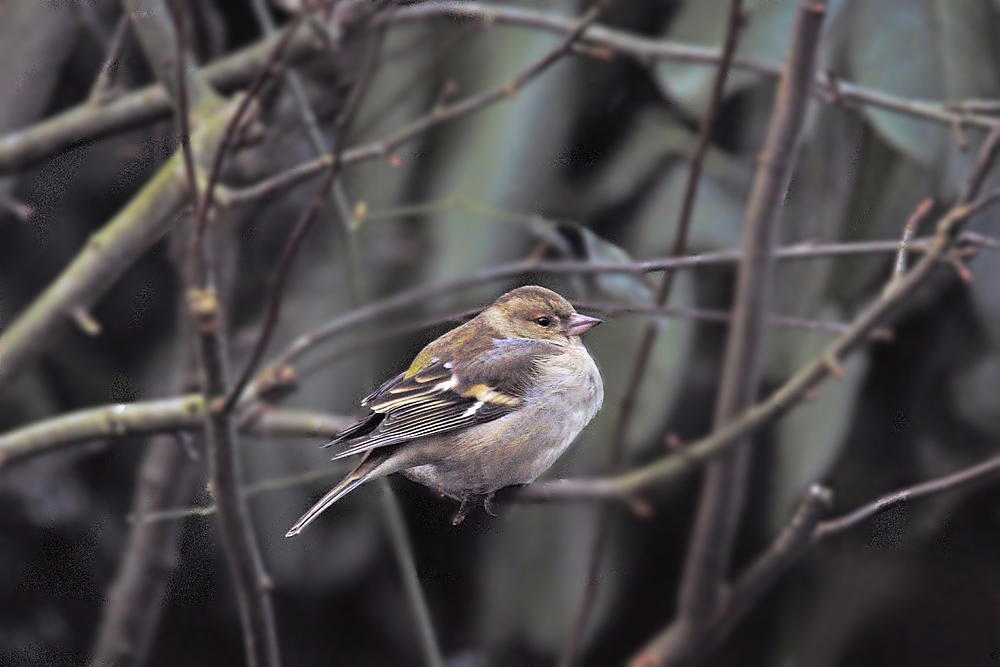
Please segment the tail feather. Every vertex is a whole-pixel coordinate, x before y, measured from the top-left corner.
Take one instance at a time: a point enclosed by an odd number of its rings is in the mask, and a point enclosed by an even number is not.
[[[372,413],[363,419],[343,430],[338,435],[322,446],[324,448],[339,444],[351,440],[361,438],[370,434],[381,422],[386,415],[379,413]]]
[[[328,492],[305,513],[293,525],[285,534],[286,538],[297,535],[327,509],[339,500],[365,482],[377,476],[382,476],[377,469],[385,461],[386,456],[373,456],[369,455],[362,459],[358,466]]]

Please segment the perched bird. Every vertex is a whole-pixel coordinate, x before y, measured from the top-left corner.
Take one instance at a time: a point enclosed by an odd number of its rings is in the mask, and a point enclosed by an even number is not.
[[[453,523],[462,521],[475,500],[482,499],[488,512],[494,492],[506,487],[531,483],[550,467],[598,412],[605,396],[600,373],[579,337],[602,320],[577,313],[569,302],[555,292],[538,286],[525,286],[504,294],[475,318],[432,341],[420,352],[406,371],[390,379],[361,402],[374,411],[324,446],[341,446],[333,460],[363,453],[360,463],[292,526],[285,537],[296,535],[328,507],[365,482],[397,472],[462,503]]]

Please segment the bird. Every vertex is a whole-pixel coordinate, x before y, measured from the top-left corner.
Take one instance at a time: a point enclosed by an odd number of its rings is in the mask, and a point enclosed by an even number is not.
[[[338,447],[334,461],[362,453],[359,464],[295,522],[285,537],[294,537],[332,505],[365,482],[397,473],[461,503],[452,523],[458,525],[479,500],[490,515],[493,496],[499,489],[531,483],[553,465],[600,409],[605,395],[601,374],[579,336],[603,321],[580,313],[559,293],[531,284],[507,292],[471,320],[447,332],[422,349],[406,370],[391,378],[360,402],[373,412],[339,434],[323,447]]]

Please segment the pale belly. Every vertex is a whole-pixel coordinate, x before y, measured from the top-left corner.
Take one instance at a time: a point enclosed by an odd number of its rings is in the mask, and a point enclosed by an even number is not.
[[[598,411],[603,401],[603,384],[598,370],[581,346],[556,358],[558,363],[550,364],[550,383],[525,397],[523,408],[498,420],[469,429],[455,442],[445,443],[435,437],[407,443],[409,466],[401,471],[407,477],[454,498],[491,493],[505,487],[530,483],[551,467]],[[585,374],[565,368],[565,364],[582,353],[586,357]],[[557,400],[539,400],[555,394]]]

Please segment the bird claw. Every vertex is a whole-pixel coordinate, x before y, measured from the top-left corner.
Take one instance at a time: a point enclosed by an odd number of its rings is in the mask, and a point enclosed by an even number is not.
[[[497,509],[494,502],[495,492],[487,494],[480,496],[468,496],[461,499],[461,503],[459,509],[452,519],[452,525],[458,525],[462,523],[468,515],[477,499],[482,499],[483,508],[487,514],[493,517],[498,517]]]
[[[485,512],[492,517],[498,518],[497,508],[494,499],[497,492],[492,492],[483,496],[483,507]]]
[[[472,508],[473,502],[470,497],[461,498],[461,503],[459,509],[452,519],[452,525],[457,526],[463,522]]]

